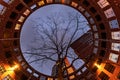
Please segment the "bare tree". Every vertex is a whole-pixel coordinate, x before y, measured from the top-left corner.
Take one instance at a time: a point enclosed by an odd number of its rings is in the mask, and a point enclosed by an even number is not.
[[[40,21],[35,23],[38,24],[32,28],[35,30],[35,38],[33,42],[34,43],[30,48],[28,51],[24,52],[24,54],[29,54],[29,58],[28,60],[30,64],[36,62],[41,64],[41,66],[47,62],[53,62],[58,65],[58,74],[59,80],[63,80],[63,73],[62,69],[65,62],[64,62],[66,58],[70,58],[72,60],[71,65],[72,66],[75,61],[79,59],[79,54],[78,56],[74,54],[72,53],[74,53],[71,48],[70,45],[85,32],[84,30],[86,25],[83,25],[87,23],[86,21],[81,19],[82,16],[80,14],[76,13],[67,13],[70,14],[66,16],[65,14],[63,17],[63,14],[59,12],[57,13],[55,13],[52,15],[47,16],[45,19],[43,19],[39,17],[35,20],[39,20]]]

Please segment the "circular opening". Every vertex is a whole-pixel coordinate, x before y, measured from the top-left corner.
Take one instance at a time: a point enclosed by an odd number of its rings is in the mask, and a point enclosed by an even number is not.
[[[23,25],[21,32],[20,39],[20,44],[23,55],[26,60],[29,64],[31,66],[36,70],[41,73],[46,75],[53,76],[57,76],[57,74],[60,70],[61,69],[65,69],[67,70],[62,71],[66,75],[71,73],[75,71],[74,70],[78,70],[84,63],[79,57],[78,59],[78,55],[76,55],[74,51],[71,47],[70,45],[76,40],[80,37],[85,33],[90,30],[90,26],[89,28],[88,23],[84,16],[79,12],[73,8],[65,5],[57,4],[51,4],[53,5],[48,5],[38,9],[35,11],[28,17]],[[69,67],[70,69],[71,67],[74,68],[75,69],[70,71],[69,72]],[[58,66],[63,65],[60,67]],[[69,66],[68,70],[67,67]]]

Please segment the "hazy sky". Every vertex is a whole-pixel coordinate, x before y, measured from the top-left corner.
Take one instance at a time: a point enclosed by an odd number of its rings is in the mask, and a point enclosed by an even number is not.
[[[56,15],[55,13],[59,12],[62,13],[63,19],[68,13],[68,12],[72,13],[77,12],[76,10],[70,7],[64,5],[54,4],[55,5],[51,5],[45,6],[37,10],[30,15],[25,22],[22,28],[20,39],[21,46],[22,52],[26,52],[26,51],[30,52],[28,50],[31,48],[29,47],[34,45],[35,47],[39,46],[42,42],[40,42],[36,43],[38,42],[31,43],[34,41],[35,37],[39,36],[36,33],[35,29],[33,29],[33,27],[38,26],[39,23],[41,23],[39,20],[39,18],[41,18],[45,20],[46,18],[46,16],[50,16],[52,13],[52,15]],[[51,61],[52,62],[47,62],[47,63],[42,66],[44,67],[40,67],[40,63],[38,62],[37,64],[35,63],[30,64],[34,69],[45,74],[50,75],[51,75],[51,70],[53,66],[55,63]],[[88,23],[84,17],[82,16],[80,20],[82,21],[86,21],[85,23],[81,23],[81,26],[84,28],[84,32],[86,32],[90,29],[87,25]],[[76,65],[78,65],[74,67],[76,68],[80,68],[78,67],[81,66],[84,62],[81,60],[78,61],[80,62],[76,61],[75,64]],[[30,60],[30,55],[23,54],[23,55],[25,58],[27,62],[29,58]],[[83,32],[79,32],[78,37],[79,39],[80,35],[82,35],[83,33]],[[35,59],[36,58],[31,58],[31,60]],[[46,29],[49,29],[47,25]],[[69,59],[70,61],[71,63],[71,59]],[[49,64],[49,68],[48,66]],[[64,25],[65,27],[65,24]]]

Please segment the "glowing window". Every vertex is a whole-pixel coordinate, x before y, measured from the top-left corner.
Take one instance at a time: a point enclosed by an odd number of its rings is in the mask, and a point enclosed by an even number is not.
[[[10,75],[8,75],[6,76],[1,80],[13,80],[11,76]]]
[[[112,48],[111,46],[112,50],[119,51],[120,51],[120,43],[112,43]]]
[[[98,38],[98,33],[95,33],[94,36],[96,38]]]
[[[118,32],[112,32],[112,39],[115,39],[120,40],[120,31],[116,31]]]
[[[49,78],[46,80],[53,80],[53,78]]]
[[[27,16],[28,15],[30,14],[30,11],[27,9],[23,14]]]
[[[78,5],[78,4],[74,2],[73,1],[71,5],[74,7],[77,7]]]
[[[98,41],[96,40],[94,44],[96,46],[98,46]]]
[[[93,18],[90,18],[89,20],[91,24],[94,24],[94,22]]]
[[[117,28],[119,28],[119,25],[117,20],[111,20],[113,21],[109,21],[109,24],[112,29]]]
[[[23,22],[25,18],[26,17],[21,16],[18,21],[21,22]]]
[[[46,0],[47,3],[52,3],[54,1],[52,0]]]
[[[104,11],[105,14],[107,18],[111,18],[111,17],[115,16],[115,14],[112,8],[107,9],[109,10]]]
[[[38,78],[39,76],[37,73],[33,73],[33,77],[34,76]]]
[[[30,73],[32,73],[32,70],[29,68],[27,68],[27,71]]]
[[[118,54],[110,53],[109,58],[110,61],[117,63],[119,56]]]
[[[100,0],[97,2],[100,7],[103,8],[109,5],[109,2],[106,0]]]
[[[30,8],[32,9],[36,8],[36,5],[32,5]]]
[[[82,67],[82,72],[84,72],[88,69],[85,67],[83,69]]]
[[[40,2],[39,0],[38,5],[41,6],[45,4],[43,0],[41,1]],[[50,2],[52,0],[47,0]]]
[[[86,11],[84,14],[86,17],[90,17],[90,14]]]
[[[73,75],[69,77],[70,79],[70,80],[75,78],[75,76]]]
[[[23,56],[18,56],[17,58],[20,63],[23,59],[22,58],[22,57]]]
[[[97,29],[96,25],[93,25],[92,27],[94,31],[97,31]]]
[[[93,50],[93,54],[94,52],[96,55],[98,48],[94,48]]]
[[[15,29],[16,30],[20,30],[21,24],[16,24]]]
[[[81,6],[78,7],[78,9],[82,12],[86,10]]]
[[[0,65],[0,75],[1,75],[6,71],[4,66],[2,65]]]

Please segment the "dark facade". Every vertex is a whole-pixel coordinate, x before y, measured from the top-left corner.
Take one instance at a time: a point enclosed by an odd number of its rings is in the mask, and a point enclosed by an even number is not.
[[[93,36],[91,31],[89,31],[83,35],[78,39],[71,44],[71,48],[73,48],[76,54],[80,56],[79,57],[83,59],[86,58],[92,54],[93,46],[94,46],[93,43]]]

